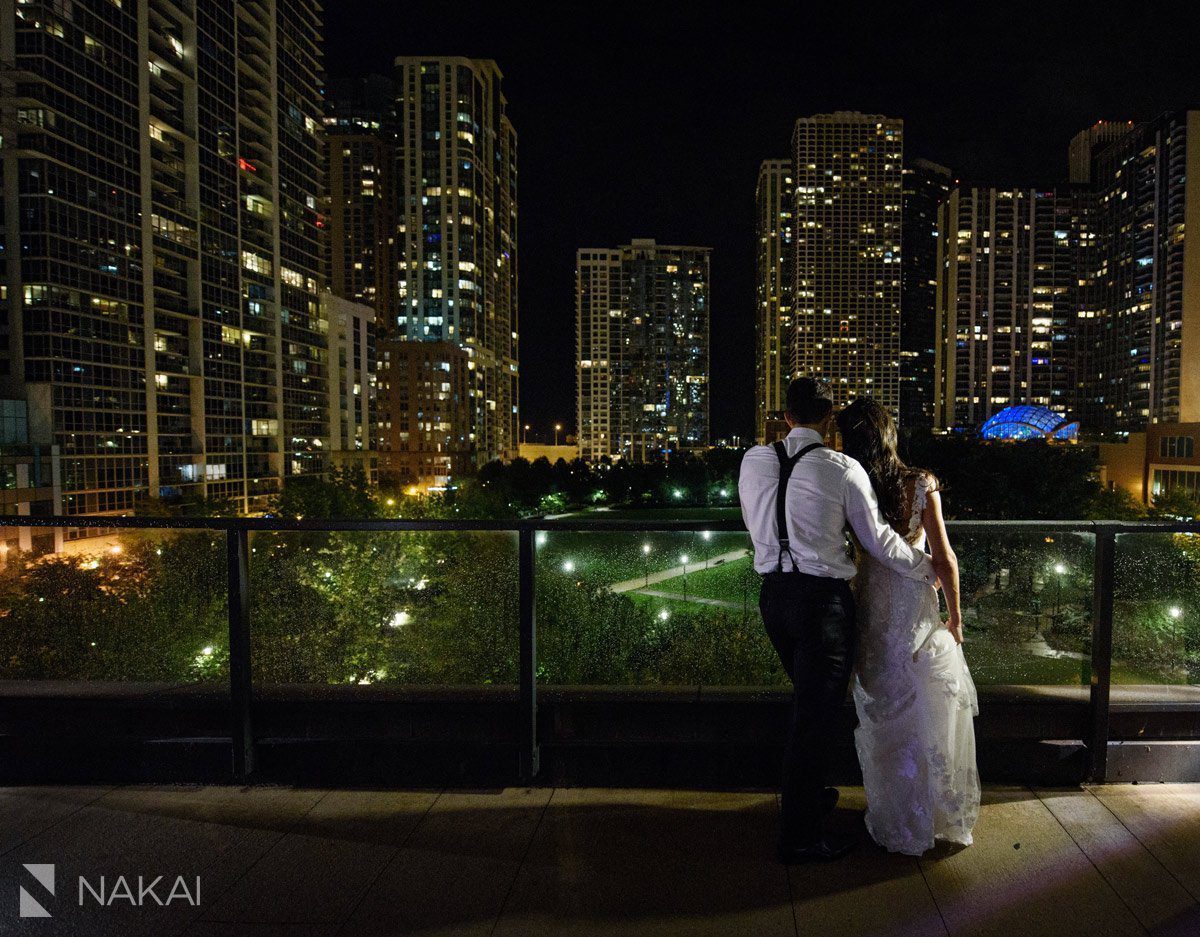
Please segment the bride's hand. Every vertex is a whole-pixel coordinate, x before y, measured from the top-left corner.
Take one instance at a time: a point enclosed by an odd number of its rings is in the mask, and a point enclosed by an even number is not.
[[[963,635],[961,615],[951,615],[947,620],[946,627],[953,637],[957,644],[962,644],[964,639]]]

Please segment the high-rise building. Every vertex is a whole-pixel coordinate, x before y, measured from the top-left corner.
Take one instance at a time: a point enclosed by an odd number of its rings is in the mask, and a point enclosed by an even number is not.
[[[1104,432],[1143,431],[1148,423],[1200,423],[1200,283],[1200,225],[1200,111],[1174,111],[1134,127],[1096,153],[1092,161],[1092,182],[1097,196],[1096,229],[1099,247],[1095,265],[1095,303],[1084,333],[1087,350],[1084,427]]]
[[[1095,155],[1108,144],[1120,138],[1134,126],[1132,121],[1122,122],[1101,120],[1075,135],[1070,142],[1068,151],[1069,181],[1074,184],[1089,184],[1092,180],[1092,162]]]
[[[933,427],[936,353],[936,291],[939,241],[938,208],[951,190],[951,173],[947,168],[923,159],[913,159],[903,169],[903,179],[899,402],[899,422],[902,427]]]
[[[331,83],[326,93],[326,160],[328,289],[336,296],[376,308],[382,328],[390,325],[397,315],[396,302],[395,250],[398,219],[398,203],[394,176],[397,152],[394,114],[395,87],[390,78],[371,76],[362,80]]]
[[[253,0],[197,4],[150,0],[136,4],[77,0],[68,4],[20,3],[0,6],[0,97],[4,278],[0,300],[4,338],[0,396],[27,402],[31,427],[44,428],[61,453],[63,510],[70,514],[128,512],[142,496],[198,494],[252,507],[291,474],[324,471],[329,439],[326,327],[320,312],[321,64],[318,0]]]
[[[792,329],[791,311],[792,269],[794,254],[794,198],[791,161],[787,159],[769,159],[761,164],[756,188],[757,248],[756,367],[756,439],[765,442],[767,421],[785,409],[786,387],[791,377],[787,345]]]
[[[576,278],[577,372],[577,431],[581,457],[594,462],[606,456],[643,462],[669,457],[671,453],[704,448],[709,444],[709,412],[710,248],[660,245],[653,240],[638,239],[617,248],[584,248],[577,252]]]
[[[330,455],[332,466],[340,468],[361,468],[368,482],[375,482],[377,475],[376,415],[376,371],[375,310],[367,305],[346,300],[327,291],[322,294],[324,319],[329,323],[329,377]]]
[[[839,112],[798,119],[793,136],[793,168],[795,187],[795,255],[792,304],[793,337],[790,372],[815,375],[831,380],[841,401],[869,394],[895,414],[899,408],[903,122],[897,119],[854,112]]]
[[[379,343],[378,396],[381,428],[379,461],[381,482],[408,490],[410,494],[444,490],[470,468],[474,450],[468,437],[472,413],[470,389],[474,377],[468,352],[457,343],[448,341],[399,341],[387,339]]]
[[[1094,245],[1088,190],[1067,186],[1055,191],[956,187],[940,207],[937,269],[935,421],[938,428],[977,428],[994,413],[1013,404],[1038,404],[1064,414],[1077,411],[1077,331],[1088,302],[1080,271],[1088,269]]]
[[[466,351],[466,426],[454,425],[447,435],[464,438],[476,464],[517,454],[518,441],[517,183],[516,134],[507,114],[500,70],[492,60],[415,56],[396,58],[398,153],[394,177],[399,206],[395,251],[396,309],[381,337],[384,341],[448,343]],[[395,460],[404,450],[399,434],[404,420],[388,410],[394,395],[381,395],[381,420],[394,436],[385,446]],[[438,351],[432,357],[454,369],[453,355]],[[428,356],[414,350],[411,363],[422,368]],[[396,470],[416,477],[425,471],[416,465]],[[430,400],[428,407],[441,407],[446,401]],[[410,400],[413,412],[423,409]]]

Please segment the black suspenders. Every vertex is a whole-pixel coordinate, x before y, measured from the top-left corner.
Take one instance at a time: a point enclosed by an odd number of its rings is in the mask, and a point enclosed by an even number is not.
[[[790,543],[786,521],[786,494],[788,482],[796,463],[804,456],[815,449],[823,447],[823,443],[817,442],[804,447],[793,456],[788,455],[784,441],[780,440],[772,444],[780,465],[780,472],[776,503],[776,516],[777,532],[780,548],[775,572],[783,572],[783,557],[786,552],[790,558]],[[793,572],[796,568],[794,557],[792,557]]]

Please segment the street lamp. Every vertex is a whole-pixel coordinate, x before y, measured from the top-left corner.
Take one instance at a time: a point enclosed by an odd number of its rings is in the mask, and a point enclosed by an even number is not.
[[[642,546],[645,580],[645,587],[648,588],[649,584],[649,562],[648,558],[651,552],[651,545],[645,542]]]
[[[1060,562],[1055,564],[1053,568],[1056,575],[1056,595],[1054,611],[1052,617],[1052,621],[1057,625],[1057,620],[1060,613],[1062,585],[1062,577],[1067,571],[1067,566]]]
[[[523,429],[522,444],[527,443],[527,434],[530,429],[530,424],[524,424]]]
[[[687,579],[687,565],[689,558],[687,554],[682,554],[680,560],[683,566],[683,591],[684,601],[688,602]]]
[[[555,433],[555,440],[554,444],[557,448],[558,445],[559,433],[561,431],[562,427],[561,423],[556,423],[554,427]]]

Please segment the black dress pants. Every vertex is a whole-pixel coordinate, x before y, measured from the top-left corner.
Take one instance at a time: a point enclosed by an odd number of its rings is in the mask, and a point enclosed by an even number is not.
[[[793,572],[765,574],[759,603],[766,631],[793,685],[793,705],[781,781],[781,845],[792,846],[810,843],[821,837],[821,804],[829,751],[836,730],[854,660],[857,640],[854,599],[847,581]]]

